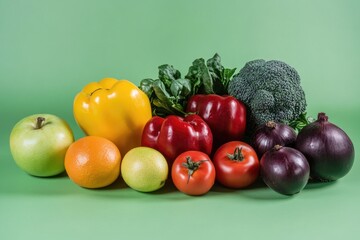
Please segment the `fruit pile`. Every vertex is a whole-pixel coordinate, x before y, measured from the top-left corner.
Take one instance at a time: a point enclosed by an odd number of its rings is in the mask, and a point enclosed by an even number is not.
[[[101,188],[111,184],[120,177],[132,189],[143,192],[151,192],[162,188],[168,181],[172,181],[178,190],[189,195],[204,195],[211,189],[216,181],[228,188],[240,189],[251,186],[257,179],[261,179],[272,189],[281,194],[292,195],[302,191],[310,178],[320,181],[333,181],[345,176],[351,169],[354,159],[354,147],[346,133],[330,122],[324,113],[319,113],[317,121],[309,121],[304,114],[297,114],[293,121],[281,121],[275,117],[286,113],[280,108],[269,114],[266,104],[259,106],[256,101],[248,103],[239,99],[246,96],[229,96],[230,88],[234,87],[233,81],[243,81],[246,76],[242,73],[240,80],[230,79],[235,70],[221,67],[219,55],[215,55],[206,65],[203,60],[196,60],[190,68],[189,73],[184,79],[169,65],[160,65],[159,80],[144,79],[138,87],[129,81],[106,78],[96,83],[89,83],[75,96],[73,108],[75,120],[86,136],[76,140],[68,124],[61,118],[48,114],[36,114],[23,119],[14,126],[10,138],[10,146],[13,157],[18,166],[31,175],[41,177],[55,176],[65,171],[71,180],[78,185],[85,188]],[[302,89],[297,86],[297,92],[304,102]],[[265,91],[261,90],[264,95],[256,95],[251,98],[264,98]],[[221,89],[222,94],[216,94],[216,85]],[[276,69],[280,66],[289,69],[286,64],[281,63]],[[254,66],[254,61],[244,67]],[[287,82],[291,79],[283,77]]]

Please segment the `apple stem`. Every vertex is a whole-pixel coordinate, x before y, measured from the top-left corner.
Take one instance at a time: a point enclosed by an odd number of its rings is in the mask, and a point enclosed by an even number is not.
[[[45,120],[45,118],[43,117],[37,117],[36,121],[36,125],[35,129],[39,129],[42,128],[43,124],[43,123]]]

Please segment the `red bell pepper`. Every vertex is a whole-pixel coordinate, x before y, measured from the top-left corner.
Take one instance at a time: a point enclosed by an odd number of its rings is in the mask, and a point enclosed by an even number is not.
[[[201,117],[195,114],[191,114],[184,118],[173,115],[163,118],[155,116],[147,122],[144,128],[142,136],[142,146],[152,147],[162,153],[167,160],[170,167],[177,156],[186,151],[193,150],[201,151],[209,155],[211,154],[213,137],[212,138],[212,133],[209,127]]]
[[[186,111],[195,113],[202,117],[209,126],[212,132],[213,136],[214,143],[213,148],[214,152],[221,145],[227,142],[235,140],[240,140],[244,137],[246,128],[246,106],[235,98],[231,96],[220,96],[215,94],[201,95],[203,94],[198,94],[191,97],[188,102]]]

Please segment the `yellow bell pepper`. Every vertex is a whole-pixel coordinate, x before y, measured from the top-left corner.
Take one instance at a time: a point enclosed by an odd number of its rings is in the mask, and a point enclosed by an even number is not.
[[[81,92],[77,94],[74,100],[73,109],[75,120],[80,127],[87,135],[91,135],[104,137],[110,140],[117,145],[122,155],[124,155],[131,149],[141,145],[141,138],[143,129],[148,120],[152,117],[151,106],[148,98],[145,93],[140,90],[136,85],[127,80],[119,80],[112,78],[105,78],[98,82],[92,82],[85,86]]]

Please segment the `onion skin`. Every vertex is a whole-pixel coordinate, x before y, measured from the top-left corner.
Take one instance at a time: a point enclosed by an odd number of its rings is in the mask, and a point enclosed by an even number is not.
[[[276,145],[274,148],[266,152],[262,157],[260,161],[260,173],[262,178],[266,185],[275,191],[281,194],[288,195],[293,195],[300,192],[306,185],[308,181],[310,172],[310,167],[304,155],[299,151],[293,148]]]
[[[303,128],[298,135],[295,148],[303,153],[309,162],[311,171],[310,175],[313,178],[322,181],[333,181],[343,177],[351,170],[354,160],[355,155],[353,143],[345,132],[341,129],[328,121],[328,118],[325,113],[319,113],[316,121]]]
[[[276,145],[292,147],[294,146],[296,141],[297,135],[294,129],[289,126],[285,124],[280,123],[276,123],[272,121],[270,121],[262,125],[257,128],[252,137],[252,145],[257,154],[259,158],[267,151],[271,149]]]

